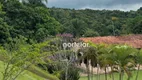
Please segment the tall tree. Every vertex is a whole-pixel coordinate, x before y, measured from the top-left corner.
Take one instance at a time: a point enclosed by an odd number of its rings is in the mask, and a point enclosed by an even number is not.
[[[8,38],[10,38],[10,35],[9,30],[10,26],[5,22],[4,23],[4,19],[3,19],[5,15],[4,16],[5,12],[3,11],[2,10],[2,4],[0,2],[0,44],[7,42]]]
[[[138,80],[139,75],[140,67],[142,63],[142,50],[140,50],[136,55],[136,61],[137,65],[138,69],[137,67],[137,72],[135,80]]]
[[[115,52],[111,55],[113,56],[113,60],[115,61],[115,64],[119,66],[118,68],[119,76],[119,80],[123,80],[123,76],[125,71],[128,76],[128,79],[126,80],[130,80],[130,79],[132,76],[132,74],[130,70],[128,69],[134,68],[135,64],[135,61],[132,57],[134,56],[131,56],[137,53],[137,50],[131,47],[125,45],[123,46],[118,45],[117,47],[116,45],[114,49],[113,47],[113,52]]]
[[[35,41],[39,42],[44,40],[48,37],[50,36],[54,36],[60,32],[60,23],[56,21],[52,16],[51,18],[47,8],[40,6],[32,7],[29,5],[30,6],[24,5],[18,1],[9,1],[7,2],[6,2],[3,9],[6,13],[5,20],[10,26],[14,26],[12,28],[12,30],[10,34],[12,35],[12,38],[17,37],[15,36],[21,35],[27,38],[28,38],[29,43],[31,41]]]

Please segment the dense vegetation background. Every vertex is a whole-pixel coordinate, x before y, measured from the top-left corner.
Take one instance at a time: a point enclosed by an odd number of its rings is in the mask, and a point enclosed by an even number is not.
[[[62,44],[65,42],[81,42],[75,38],[82,37],[86,37],[105,36],[112,35],[114,36],[132,34],[142,34],[142,7],[135,11],[131,11],[127,12],[116,10],[111,11],[109,10],[92,10],[88,9],[82,10],[69,9],[55,8],[48,8],[45,4],[48,0],[0,0],[0,63],[1,71],[0,79],[3,78],[2,80],[16,80],[20,74],[26,70],[35,74],[42,78],[53,80],[79,80],[80,77],[79,72],[82,71],[78,67],[80,61],[84,60],[85,65],[87,70],[83,71],[88,73],[88,80],[90,80],[89,60],[91,60],[92,69],[94,67],[100,68],[95,64],[99,64],[101,69],[102,68],[106,69],[109,64],[111,68],[112,66],[119,65],[117,71],[120,75],[120,80],[122,80],[124,71],[128,76],[128,80],[130,80],[131,76],[131,68],[139,67],[137,73],[136,80],[138,80],[138,74],[140,67],[142,63],[141,61],[142,55],[137,53],[142,53],[142,49],[141,52],[134,48],[127,46],[111,45],[113,46],[103,45],[95,45],[94,43],[90,43],[91,46],[87,48],[83,48],[77,51],[73,51],[72,48],[63,48]],[[81,50],[85,55],[78,57]],[[105,80],[107,80],[107,76],[105,71]],[[133,65],[126,65],[130,63]],[[93,76],[93,72],[91,75]],[[112,70],[113,72],[113,67]]]
[[[0,33],[0,43],[3,43],[11,41],[11,39],[15,38],[19,36],[24,36],[27,40],[30,44],[30,42],[38,42],[47,37],[51,35],[53,36],[60,32],[60,23],[56,21],[52,16],[51,18],[48,10],[45,6],[37,5],[30,3],[21,3],[17,0],[9,0],[6,2],[2,2],[4,3],[0,5],[1,9],[0,13],[4,13],[0,15],[1,20],[0,27],[1,28]]]
[[[42,2],[29,0],[29,2],[25,2],[25,0],[22,1],[24,2],[20,2],[17,0],[9,0],[7,1],[1,0],[0,9],[0,42],[1,44],[6,43],[8,43],[12,41],[12,39],[20,36],[24,36],[27,40],[28,43],[39,42],[43,41],[44,40],[48,37],[55,36],[56,34],[63,33],[68,33],[73,34],[74,37],[81,37],[86,36],[84,37],[102,36],[113,35],[134,34],[141,34],[142,32],[142,8],[141,8],[136,11],[131,11],[127,12],[116,10],[111,11],[109,10],[92,10],[88,9],[82,10],[69,9],[55,8],[47,8]]]
[[[70,9],[54,8],[55,7],[51,8],[50,7],[49,11],[52,17],[53,17],[59,22],[60,22],[63,28],[63,32],[62,30],[63,34],[64,32],[73,34],[75,37],[79,37],[84,36],[86,37],[99,36],[118,35],[129,34],[138,34],[142,33],[142,8],[141,8],[136,11],[131,11],[127,12],[116,10],[111,11],[109,10],[93,10],[89,9],[81,10]]]

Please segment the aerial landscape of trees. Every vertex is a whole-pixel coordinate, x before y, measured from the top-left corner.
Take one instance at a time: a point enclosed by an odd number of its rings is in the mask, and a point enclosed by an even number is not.
[[[134,48],[133,46],[125,45],[111,44],[113,45],[101,44],[96,44],[92,42],[88,42],[90,47],[70,47],[64,48],[62,44],[64,43],[83,42],[78,38],[85,37],[111,36],[118,36],[136,34],[142,34],[142,6],[136,11],[126,11],[128,12],[117,10],[102,10],[80,9],[74,9],[58,8],[54,7],[50,8],[46,5],[49,2],[46,0],[0,0],[0,80],[140,80],[142,72],[141,70],[142,60],[142,50]],[[81,62],[85,64],[85,69],[81,68]],[[93,69],[97,67],[97,74],[94,74]],[[104,74],[99,72],[99,69],[104,70]],[[112,69],[111,71],[107,72],[108,68]],[[86,76],[82,76],[84,73]]]

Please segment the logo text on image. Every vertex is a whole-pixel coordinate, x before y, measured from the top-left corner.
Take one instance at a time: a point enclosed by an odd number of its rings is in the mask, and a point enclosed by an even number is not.
[[[84,43],[82,42],[78,43],[74,42],[75,43],[63,43],[63,47],[65,48],[70,47],[68,48],[75,47],[89,47],[89,44],[88,43]]]

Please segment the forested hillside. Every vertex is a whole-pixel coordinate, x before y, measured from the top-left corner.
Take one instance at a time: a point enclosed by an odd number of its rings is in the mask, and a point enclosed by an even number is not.
[[[0,42],[1,44],[5,43],[9,43],[14,40],[12,39],[17,37],[22,36],[26,38],[28,43],[40,42],[48,38],[48,37],[55,36],[60,33],[69,33],[73,35],[75,37],[89,37],[100,36],[115,35],[134,34],[141,34],[142,32],[142,7],[135,11],[126,12],[117,10],[109,11],[111,10],[92,10],[88,9],[82,10],[69,9],[55,8],[48,8],[40,2],[36,1],[37,3],[32,2],[32,0],[29,0],[29,2],[24,2],[26,0],[23,0],[23,2],[20,2],[17,0],[12,0],[4,1],[2,0],[0,6]]]
[[[50,16],[48,9],[43,5],[38,4],[40,3],[34,4],[31,2],[28,3],[24,2],[23,3],[18,1],[19,0],[12,0],[4,1],[2,0],[0,4],[0,43],[10,42],[14,40],[11,39],[21,36],[22,36],[26,38],[29,43],[36,42],[40,42],[47,37],[52,36],[50,35],[54,36],[61,31],[60,28],[60,23],[54,19],[54,18]],[[32,0],[28,0],[30,1]]]
[[[74,35],[75,37],[79,37],[83,36],[87,37],[100,36],[117,35],[130,34],[138,34],[142,33],[142,7],[140,8],[136,11],[131,11],[127,12],[116,10],[111,11],[109,10],[93,10],[89,9],[81,10],[70,9],[54,8],[54,7],[49,9],[51,16],[55,18],[56,20],[60,22],[63,28],[63,33],[70,33]]]

